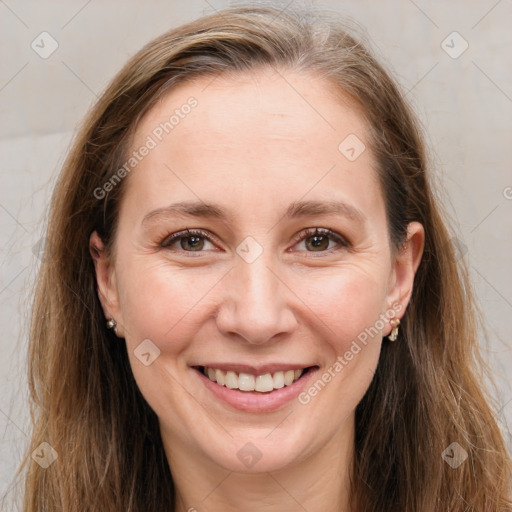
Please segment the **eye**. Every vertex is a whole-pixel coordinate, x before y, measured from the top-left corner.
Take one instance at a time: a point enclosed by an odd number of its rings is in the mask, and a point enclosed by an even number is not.
[[[203,252],[203,249],[208,249],[207,244],[213,245],[210,237],[207,233],[200,230],[192,230],[186,229],[186,231],[177,232],[166,237],[160,245],[164,248],[169,249],[169,248],[173,249],[182,250],[186,252]],[[178,243],[180,247],[175,247]]]
[[[337,249],[350,247],[346,239],[337,233],[329,229],[321,228],[309,228],[299,234],[295,239],[296,245],[304,247],[307,252],[329,252],[337,247],[335,245],[342,246]]]
[[[308,252],[330,252],[337,249],[347,248],[350,245],[344,237],[329,229],[323,228],[308,228],[295,237],[294,242],[294,247],[303,245],[304,249],[298,249]],[[204,252],[204,250],[210,250],[215,248],[213,241],[213,237],[206,232],[195,229],[191,230],[187,229],[184,231],[174,233],[166,237],[160,244],[162,248],[188,252]],[[211,247],[207,247],[209,243]]]

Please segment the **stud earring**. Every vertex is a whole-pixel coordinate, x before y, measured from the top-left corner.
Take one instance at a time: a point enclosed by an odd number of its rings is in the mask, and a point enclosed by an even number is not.
[[[397,339],[400,322],[400,321],[397,317],[396,319],[392,319],[390,322],[393,328],[391,332],[388,336],[388,339],[393,342]]]
[[[115,329],[115,328],[117,325],[116,321],[113,319],[108,319],[108,322],[107,320],[106,325],[107,329]]]

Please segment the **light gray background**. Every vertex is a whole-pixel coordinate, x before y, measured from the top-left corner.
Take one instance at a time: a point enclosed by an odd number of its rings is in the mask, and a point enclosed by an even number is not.
[[[9,485],[29,436],[25,368],[28,310],[32,292],[32,281],[38,265],[37,248],[52,187],[77,126],[98,95],[129,56],[154,37],[179,24],[228,5],[226,1],[215,0],[132,2],[91,0],[61,2],[0,0],[0,30],[2,67],[0,73],[0,156],[1,160],[0,221],[1,280],[0,287],[1,356],[0,361],[0,497],[15,495]],[[451,1],[319,1],[314,4],[344,13],[366,27],[377,50],[405,87],[427,131],[442,195],[452,219],[450,224],[458,239],[462,257],[467,260],[480,305],[488,322],[490,344],[482,346],[498,382],[499,418],[510,444],[507,424],[512,425],[511,345],[512,289],[512,229],[512,61],[511,0]],[[48,59],[42,59],[30,46],[43,30],[49,32],[60,46]],[[442,47],[454,53],[465,43],[451,33],[456,31],[467,41],[468,49],[455,60]]]

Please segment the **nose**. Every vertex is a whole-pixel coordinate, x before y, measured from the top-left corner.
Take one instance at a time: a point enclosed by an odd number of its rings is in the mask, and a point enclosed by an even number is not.
[[[226,336],[231,337],[237,336],[241,338],[248,344],[259,345],[280,339],[284,335],[292,333],[297,326],[297,320],[290,306],[293,295],[276,271],[270,268],[268,260],[261,256],[255,261],[250,264],[239,258],[235,266],[223,281],[224,289],[223,300],[218,311],[216,319],[218,329]]]

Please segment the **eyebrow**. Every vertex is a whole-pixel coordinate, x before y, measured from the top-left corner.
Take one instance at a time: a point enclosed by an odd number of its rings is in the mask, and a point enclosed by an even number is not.
[[[365,215],[357,208],[341,201],[296,201],[290,204],[281,218],[292,219],[313,216],[336,215],[345,217],[363,224],[366,220]],[[210,204],[200,201],[182,201],[165,207],[154,210],[147,214],[142,221],[142,226],[156,218],[172,216],[181,216],[218,219],[222,221],[231,221],[232,217],[225,208],[216,204]]]
[[[298,218],[306,216],[338,215],[343,216],[355,221],[362,223],[366,221],[365,215],[357,208],[349,204],[339,201],[332,200],[330,201],[297,201],[291,204],[285,213],[284,218]]]
[[[149,213],[143,218],[142,223],[143,225],[158,217],[165,216],[176,216],[205,217],[216,218],[222,221],[229,218],[228,212],[225,209],[218,205],[208,204],[201,201],[182,201],[165,207],[154,210]]]

